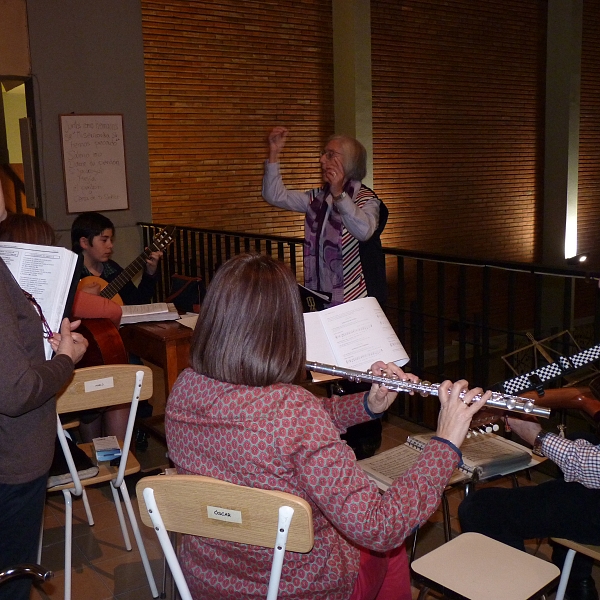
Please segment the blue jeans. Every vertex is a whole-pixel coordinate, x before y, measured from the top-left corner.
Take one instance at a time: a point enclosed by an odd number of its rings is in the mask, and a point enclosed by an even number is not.
[[[24,563],[37,563],[37,554],[45,500],[48,474],[27,483],[15,485],[7,484],[0,484],[0,569]],[[19,577],[0,585],[0,600],[30,600],[31,577]]]

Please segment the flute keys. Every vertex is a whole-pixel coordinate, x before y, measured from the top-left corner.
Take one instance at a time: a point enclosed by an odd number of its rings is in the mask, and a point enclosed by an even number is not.
[[[530,401],[526,401],[523,406],[523,409],[525,413],[530,413],[532,412],[534,408],[534,404],[533,402],[529,400]]]
[[[511,396],[503,396],[503,399],[505,402],[507,409],[512,410],[514,409],[516,405],[516,401],[515,397]]]

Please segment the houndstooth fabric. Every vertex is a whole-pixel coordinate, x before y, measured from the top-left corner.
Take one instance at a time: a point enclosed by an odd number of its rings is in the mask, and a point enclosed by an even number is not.
[[[600,358],[600,344],[575,354],[570,357],[558,357],[557,361],[506,381],[499,386],[503,392],[513,395],[536,389],[536,380],[543,384],[560,377],[572,371],[594,362]]]
[[[179,377],[169,397],[166,412],[166,432],[170,458],[181,473],[206,475],[237,484],[284,491],[307,499],[313,511],[315,539],[314,549],[308,554],[286,553],[279,592],[279,598],[347,600],[351,595],[359,568],[360,546],[382,552],[401,546],[408,535],[435,511],[443,490],[459,460],[458,454],[446,444],[435,440],[428,444],[415,465],[383,495],[358,466],[351,450],[338,436],[350,425],[368,420],[360,394],[329,398],[317,398],[299,386],[280,384],[262,388],[228,384],[205,377],[188,368]],[[227,600],[265,597],[273,550],[185,536],[182,552],[182,567],[194,598]],[[407,571],[405,585],[410,597],[410,583]]]

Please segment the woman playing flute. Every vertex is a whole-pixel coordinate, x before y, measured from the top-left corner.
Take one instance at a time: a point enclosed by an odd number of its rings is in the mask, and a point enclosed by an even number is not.
[[[470,402],[482,389],[472,389],[460,400],[459,393],[467,391],[467,381],[441,383],[439,397],[441,409],[436,436],[429,442],[416,463],[382,495],[357,464],[353,452],[339,436],[348,426],[380,417],[397,396],[382,386],[373,385],[369,392],[339,397],[319,398],[295,384],[305,366],[305,339],[301,304],[294,276],[284,264],[262,255],[238,255],[220,267],[206,294],[191,346],[191,366],[180,375],[169,397],[166,412],[166,433],[170,457],[180,473],[204,475],[246,486],[285,491],[306,499],[313,510],[315,542],[311,553],[286,553],[280,585],[281,599],[411,599],[407,556],[403,545],[407,536],[428,519],[438,506],[443,490],[461,459],[460,447],[475,412],[485,404],[487,392],[481,402]],[[272,550],[185,535],[182,552],[182,567],[194,599],[265,598],[267,590]],[[390,363],[376,362],[372,371],[406,380],[418,379]]]

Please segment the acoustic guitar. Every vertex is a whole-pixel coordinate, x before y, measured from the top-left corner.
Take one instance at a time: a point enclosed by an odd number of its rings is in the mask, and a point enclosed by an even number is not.
[[[116,364],[128,364],[129,358],[122,339],[118,329],[111,320],[103,318],[98,319],[83,319],[77,331],[83,335],[88,341],[88,347],[81,361],[77,364],[77,368],[101,365]]]
[[[88,276],[81,279],[78,285],[78,290],[93,284],[99,285],[101,291],[99,295],[105,298],[110,299],[122,306],[124,304],[118,293],[137,273],[145,267],[147,259],[152,252],[165,250],[174,240],[175,226],[171,225],[160,230],[155,236],[149,247],[143,252],[112,281],[110,283],[99,277],[95,276]]]

